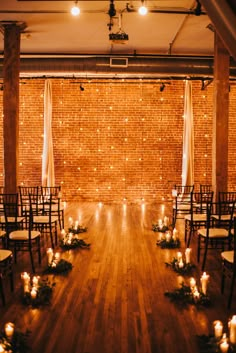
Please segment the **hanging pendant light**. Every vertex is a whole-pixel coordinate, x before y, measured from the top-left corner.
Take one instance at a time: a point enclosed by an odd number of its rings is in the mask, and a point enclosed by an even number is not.
[[[78,16],[80,13],[80,9],[77,5],[78,1],[75,1],[75,5],[71,8],[71,14],[74,16]]]
[[[141,6],[138,10],[138,11],[140,15],[145,16],[147,14],[148,10],[144,3],[144,0],[141,1]]]

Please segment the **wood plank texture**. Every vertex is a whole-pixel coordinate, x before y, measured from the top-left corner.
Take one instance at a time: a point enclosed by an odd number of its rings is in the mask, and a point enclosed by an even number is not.
[[[234,301],[230,311],[227,310],[228,284],[224,297],[220,292],[221,265],[219,255],[214,252],[210,254],[206,269],[210,276],[209,288],[212,304],[209,308],[197,308],[193,306],[181,308],[164,296],[165,290],[171,290],[179,286],[183,278],[166,266],[164,262],[170,262],[176,254],[177,249],[162,249],[156,245],[157,233],[152,232],[152,223],[156,223],[162,214],[160,205],[100,205],[93,203],[72,204],[67,207],[65,221],[68,226],[68,217],[72,216],[74,220],[78,219],[80,224],[88,227],[88,232],[80,234],[84,240],[91,243],[91,249],[76,249],[63,252],[62,257],[73,263],[73,269],[66,275],[47,276],[56,282],[51,305],[41,308],[30,308],[22,305],[20,299],[21,283],[19,274],[23,271],[30,271],[30,261],[27,253],[19,257],[15,270],[15,290],[13,295],[7,288],[7,304],[4,308],[0,302],[0,328],[8,321],[14,322],[19,329],[24,330],[28,328],[31,332],[29,340],[33,353],[65,353],[181,353],[186,352],[197,353],[196,335],[207,334],[212,331],[212,322],[219,318],[226,325],[229,317],[235,313],[236,305]],[[185,250],[183,220],[178,220],[177,227],[180,231],[182,252]],[[46,266],[46,255],[47,243],[45,239],[42,265],[37,267],[37,273],[41,275]],[[196,265],[196,240],[194,237],[192,245],[192,260]],[[200,278],[198,266],[195,273],[195,278]]]

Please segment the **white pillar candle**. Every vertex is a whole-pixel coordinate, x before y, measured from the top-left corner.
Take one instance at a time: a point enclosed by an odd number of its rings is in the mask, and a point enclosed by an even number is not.
[[[63,230],[62,228],[61,232],[61,236],[64,237],[66,233],[64,228]]]
[[[55,258],[56,262],[58,262],[60,258],[60,253],[58,252],[56,253],[55,254]]]
[[[192,290],[194,288],[196,284],[196,280],[192,277],[190,279],[190,286]]]
[[[69,220],[69,225],[72,226],[73,222],[73,218],[71,217],[69,217],[68,222]]]
[[[182,259],[182,253],[181,252],[177,252],[177,259],[179,263]]]
[[[222,337],[223,329],[223,325],[221,321],[217,320],[216,321],[215,320],[213,324],[214,328],[214,334],[217,339]]]
[[[37,291],[35,287],[33,287],[30,294],[31,294],[31,298],[34,299],[37,297]]]
[[[48,248],[47,250],[47,254],[48,264],[49,266],[52,262],[53,258],[53,252],[52,248]]]
[[[191,249],[190,248],[186,248],[185,252],[185,256],[186,264],[189,264],[190,262]]]
[[[23,284],[24,286],[29,284],[30,280],[30,276],[27,272],[23,272],[21,275],[21,279],[23,280]]]
[[[173,238],[176,240],[178,237],[178,231],[175,227],[173,230]]]
[[[232,344],[236,344],[236,315],[233,315],[233,316],[229,323],[230,332],[229,337],[230,341]]]
[[[77,230],[79,223],[77,220],[75,223],[75,230]]]
[[[37,276],[34,276],[32,280],[33,286],[37,288],[38,286],[39,278],[41,277]]]
[[[5,351],[5,350],[2,344],[0,342],[0,353],[4,353]]]
[[[181,258],[178,264],[179,268],[183,268],[184,266],[184,264],[182,258]]]
[[[166,235],[166,241],[169,242],[170,242],[171,238],[171,236],[170,232],[167,232]]]
[[[169,225],[169,219],[166,215],[164,218],[164,224],[167,228]]]
[[[229,345],[227,341],[226,333],[224,333],[222,340],[222,342],[220,344],[220,351],[223,353],[227,353],[229,349]]]
[[[207,288],[209,279],[209,275],[205,274],[207,273],[205,271],[201,277],[201,282],[203,295],[204,293],[206,296],[207,290]]]
[[[10,322],[9,322],[5,324],[5,333],[8,339],[11,339],[12,335],[13,337],[14,331],[14,324]]]

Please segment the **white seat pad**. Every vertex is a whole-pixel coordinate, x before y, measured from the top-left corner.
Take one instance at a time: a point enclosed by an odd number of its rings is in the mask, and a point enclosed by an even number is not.
[[[45,223],[43,224],[49,223],[49,216],[34,216],[33,218],[33,222],[36,223]],[[56,216],[52,216],[51,218],[51,222],[53,223],[58,221],[58,217]]]
[[[216,228],[210,228],[209,231],[209,238],[227,238],[228,236],[228,231],[226,229]],[[204,237],[208,236],[207,235],[207,229],[205,228],[203,228],[198,230],[198,234],[199,234]]]
[[[225,251],[221,253],[221,256],[223,260],[225,260],[230,263],[233,263],[234,259],[234,251],[232,250],[228,251]]]
[[[9,238],[12,240],[25,240],[29,239],[29,232],[26,228],[26,230],[20,230],[14,231],[9,234]],[[35,230],[32,230],[31,233],[31,239],[34,239],[40,236],[40,232]]]
[[[12,255],[12,251],[4,249],[0,249],[0,262],[5,260],[10,256]]]
[[[191,215],[189,214],[185,216],[185,220],[191,221],[192,220],[195,222],[202,221],[203,221],[203,222],[207,220],[207,215],[205,214],[193,214],[193,218],[191,219]]]

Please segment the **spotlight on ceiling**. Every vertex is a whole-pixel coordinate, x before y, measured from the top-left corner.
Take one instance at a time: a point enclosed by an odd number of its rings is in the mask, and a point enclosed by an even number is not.
[[[84,88],[82,84],[80,84],[80,90],[83,91],[84,91]]]
[[[163,83],[161,83],[160,88],[160,92],[163,92],[165,88],[165,84]]]
[[[80,13],[80,9],[77,5],[78,1],[75,1],[75,3],[73,7],[71,9],[71,14],[74,16],[78,16]]]
[[[141,6],[138,10],[139,14],[143,16],[145,16],[147,14],[148,10],[144,3],[144,0],[141,0]]]

